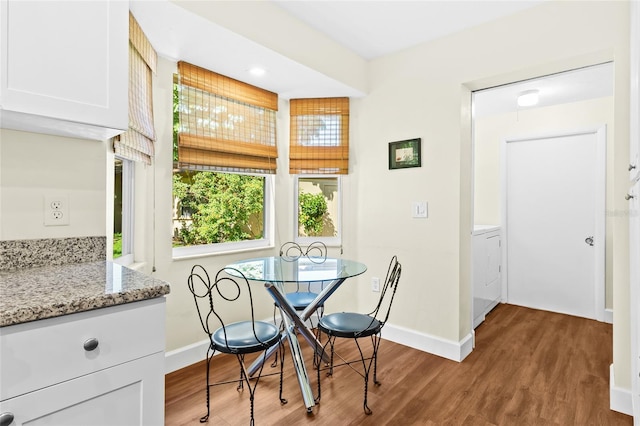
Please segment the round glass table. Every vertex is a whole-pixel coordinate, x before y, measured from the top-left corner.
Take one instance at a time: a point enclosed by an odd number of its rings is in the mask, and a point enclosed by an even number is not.
[[[367,269],[365,264],[355,261],[340,258],[308,257],[304,256],[294,259],[277,256],[270,256],[243,260],[230,264],[225,267],[227,274],[238,277],[243,276],[252,281],[262,282],[282,314],[282,319],[284,327],[281,338],[288,340],[294,366],[307,412],[311,412],[315,403],[303,357],[296,334],[296,330],[325,361],[329,361],[328,356],[322,349],[322,345],[305,322],[339,287],[347,279],[364,273]],[[321,283],[321,289],[315,299],[302,312],[298,312],[286,299],[284,283]],[[272,347],[265,357],[260,357],[248,369],[249,375],[253,375],[260,367],[264,360],[277,350],[277,345]]]

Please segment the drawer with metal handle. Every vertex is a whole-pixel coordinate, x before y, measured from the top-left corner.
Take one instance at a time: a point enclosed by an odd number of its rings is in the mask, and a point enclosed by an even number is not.
[[[121,305],[0,328],[0,371],[2,371],[2,386],[0,386],[0,401],[38,389],[164,350],[164,303],[156,303],[152,300]]]

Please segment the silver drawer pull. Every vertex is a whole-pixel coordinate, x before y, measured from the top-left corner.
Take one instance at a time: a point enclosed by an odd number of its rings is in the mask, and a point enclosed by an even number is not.
[[[13,422],[14,418],[14,417],[13,413],[7,412],[3,412],[5,413],[0,414],[0,426],[8,426]]]
[[[98,346],[99,342],[97,338],[89,338],[91,339],[87,339],[84,343],[83,346],[86,351],[91,351],[95,350]]]

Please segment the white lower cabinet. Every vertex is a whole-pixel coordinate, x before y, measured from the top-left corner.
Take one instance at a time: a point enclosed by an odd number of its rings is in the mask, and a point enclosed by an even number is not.
[[[0,369],[2,376],[0,387],[0,426],[19,425],[42,426],[144,425],[155,426],[164,424],[164,348],[165,298],[159,298],[0,328]]]
[[[7,425],[52,426],[95,426],[164,425],[164,376],[157,373],[164,370],[164,354],[158,353],[153,355],[119,365],[4,401],[0,403],[0,412],[6,416],[10,413],[14,420]]]
[[[475,226],[473,237],[473,326],[474,328],[484,321],[486,314],[498,304],[501,298],[502,291],[501,276],[501,235],[499,226],[483,225]]]

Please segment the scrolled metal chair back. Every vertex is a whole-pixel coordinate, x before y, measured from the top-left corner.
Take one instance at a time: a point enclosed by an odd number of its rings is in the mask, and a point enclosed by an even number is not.
[[[229,268],[224,268],[218,271],[213,282],[204,267],[200,265],[194,265],[188,279],[188,286],[193,296],[201,324],[205,332],[210,338],[218,328],[222,328],[228,350],[233,352],[228,344],[226,327],[229,323],[225,321],[220,313],[221,309],[216,309],[219,305],[233,303],[245,305],[234,308],[232,312],[245,320],[253,322],[253,334],[257,341],[262,342],[256,332],[254,311],[252,294],[249,282],[240,270]],[[231,311],[226,307],[225,312]]]
[[[374,310],[369,315],[381,322],[383,325],[387,322],[400,278],[402,268],[395,255],[391,259],[388,269],[378,302]]]
[[[322,241],[314,241],[305,248],[295,242],[285,242],[280,249],[280,256],[287,261],[295,261],[304,256],[314,263],[323,263],[327,257],[327,247]]]
[[[294,261],[305,255],[305,253],[300,245],[294,242],[285,242],[280,249],[280,257],[287,261]]]
[[[321,241],[317,241],[311,243],[307,248],[304,255],[311,261],[315,263],[322,263],[326,261],[327,255],[327,248],[325,244]]]

